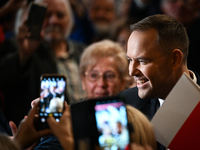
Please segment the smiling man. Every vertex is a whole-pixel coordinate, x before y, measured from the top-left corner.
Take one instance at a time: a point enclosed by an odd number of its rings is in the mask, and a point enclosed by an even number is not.
[[[137,108],[141,111],[151,120],[157,110],[162,104],[169,93],[184,72],[188,74],[192,78],[194,82],[200,84],[199,78],[200,79],[199,75],[193,72],[187,68],[188,43],[188,37],[185,29],[183,25],[175,19],[169,16],[165,15],[154,15],[146,18],[131,26],[132,33],[129,38],[127,48],[127,57],[129,61],[129,74],[134,78],[137,83],[137,87],[122,91],[119,95],[125,99],[125,103],[129,104]],[[164,147],[158,145],[158,149],[164,149]]]

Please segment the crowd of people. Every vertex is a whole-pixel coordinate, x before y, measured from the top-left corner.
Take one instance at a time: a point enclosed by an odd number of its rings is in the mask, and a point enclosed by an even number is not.
[[[156,143],[154,132],[150,121],[153,117],[183,73],[186,73],[195,83],[200,84],[199,50],[200,16],[200,2],[196,0],[93,0],[1,0],[0,5],[0,134],[0,142],[5,144],[5,149],[34,149],[38,150],[43,149],[74,149],[74,142],[72,128],[70,109],[70,105],[76,105],[76,103],[95,98],[115,96],[122,97],[126,105],[128,116],[128,122],[132,125],[134,132],[130,133],[130,149],[164,150],[166,148],[158,142]],[[46,129],[41,131],[36,130],[34,120],[35,122],[40,92],[40,79],[41,75],[46,73],[53,74],[64,74],[67,76],[66,99],[65,107],[62,118],[57,123],[53,117],[47,119],[50,129]],[[30,6],[32,2],[48,4],[39,39],[32,39],[27,24],[27,19]],[[14,148],[6,147],[11,142]]]

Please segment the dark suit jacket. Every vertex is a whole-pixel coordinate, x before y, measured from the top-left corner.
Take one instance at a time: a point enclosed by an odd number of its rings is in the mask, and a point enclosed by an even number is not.
[[[157,111],[156,106],[157,108],[156,103],[157,99],[141,99],[138,95],[138,89],[139,88],[135,87],[133,88],[132,88],[125,90],[121,92],[120,92],[118,96],[122,97],[124,100],[125,104],[129,104],[129,105],[133,106],[138,109],[144,114],[148,117],[149,120],[151,120],[156,112]],[[197,78],[197,84],[200,85],[200,78],[199,74],[195,73],[195,74]],[[160,146],[158,143],[158,146],[157,146],[159,150],[163,149],[163,146]],[[150,104],[155,103],[152,105]]]

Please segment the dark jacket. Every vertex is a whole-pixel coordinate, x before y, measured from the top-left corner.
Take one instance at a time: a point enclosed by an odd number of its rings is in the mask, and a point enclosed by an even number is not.
[[[138,109],[145,115],[146,115],[149,120],[151,120],[156,112],[157,110],[156,101],[159,101],[156,99],[141,99],[138,95],[138,89],[139,88],[136,87],[132,88],[125,90],[121,92],[120,92],[118,96],[122,97],[124,100],[125,104],[129,104],[129,105],[133,106]],[[159,150],[163,150],[166,148],[163,146],[159,143],[157,143],[157,149]],[[196,72],[195,74],[197,78],[197,84],[200,85],[200,77]]]
[[[3,112],[8,120],[12,120],[18,125],[19,123],[24,117],[28,112],[31,107],[31,101],[39,97],[40,85],[40,76],[44,73],[57,73],[57,68],[54,56],[51,49],[44,43],[42,43],[33,55],[28,61],[24,67],[25,68],[20,68],[19,61],[19,57],[18,48],[17,46],[15,52],[7,55],[4,59],[0,61],[0,91],[3,95]],[[67,41],[68,48],[73,50],[69,52],[69,57],[72,57],[79,65],[79,59],[81,54],[85,47],[85,45],[77,43],[71,41]]]

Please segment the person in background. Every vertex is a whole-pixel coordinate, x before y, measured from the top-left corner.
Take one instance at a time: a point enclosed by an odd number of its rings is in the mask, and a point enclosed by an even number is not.
[[[0,45],[6,40],[10,38],[15,37],[14,30],[14,26],[16,13],[22,6],[24,2],[24,0],[1,0],[0,5]],[[0,54],[2,53],[0,50]]]
[[[134,85],[133,79],[130,78],[128,74],[128,64],[125,53],[120,45],[112,41],[108,40],[103,40],[92,44],[85,49],[81,56],[80,62],[79,71],[81,78],[83,90],[85,91],[85,98],[82,100],[86,100],[94,98],[104,97],[111,96],[115,96],[121,91]],[[38,150],[42,149],[44,147],[49,147],[49,146],[52,141],[56,141],[57,139],[49,137],[45,137],[39,144],[36,148]],[[31,103],[32,107],[36,104],[35,103],[40,99],[36,99]],[[58,146],[52,146],[58,148],[59,144],[58,141],[54,144]]]
[[[17,52],[6,56],[0,64],[1,79],[0,80],[0,91],[2,91],[4,99],[4,113],[8,120],[12,120],[18,125],[21,119],[25,116],[29,109],[31,100],[36,98],[39,96],[40,80],[40,76],[45,73],[54,73],[65,74],[67,77],[67,101],[71,104],[76,102],[84,98],[84,91],[82,90],[80,77],[77,75],[79,71],[78,69],[80,56],[86,45],[76,42],[70,40],[66,40],[70,33],[73,24],[73,20],[72,13],[68,0],[36,0],[36,2],[46,3],[48,5],[41,33],[41,38],[36,40],[29,38],[30,34],[27,26],[26,25],[26,19],[28,12],[28,5],[26,5],[21,9],[19,10],[16,23],[16,28],[18,28],[17,37],[18,46],[15,48]],[[14,114],[18,114],[17,116]]]
[[[160,0],[132,0],[130,4],[129,12],[129,16],[131,19],[136,21],[136,22],[141,20],[151,15],[159,14],[161,13],[160,6]]]
[[[94,35],[95,33],[93,25],[91,21],[90,20],[87,9],[88,8],[84,7],[82,0],[69,0],[71,5],[74,16],[74,24],[71,32],[69,38],[72,40],[78,41],[83,43],[87,45],[91,44],[93,41]]]
[[[134,84],[132,78],[131,80],[128,74],[128,63],[126,59],[125,53],[120,45],[116,43],[109,40],[103,40],[92,44],[86,48],[81,56],[80,63],[80,74],[82,82],[82,87],[86,94],[86,99],[102,97],[111,96],[115,96],[121,91],[127,88],[128,88]]]
[[[200,76],[187,68],[187,62],[188,50],[189,42],[185,27],[178,21],[172,17],[164,14],[159,14],[157,15],[150,16],[132,25],[131,28],[132,32],[128,40],[127,57],[129,61],[129,75],[132,76],[137,84],[137,86],[126,90],[121,92],[118,96],[124,97],[124,102],[138,109],[144,114],[151,120],[157,110],[163,103],[165,99],[174,86],[182,75],[184,73],[191,77],[191,78],[195,83],[200,84]],[[166,149],[158,143],[157,150]]]
[[[126,18],[117,19],[110,32],[111,34],[111,39],[116,42],[120,44],[126,53],[127,49],[127,42],[129,37],[131,33],[130,28],[130,24],[132,24],[136,22],[132,20],[130,20],[130,19],[126,17]]]
[[[189,68],[195,71],[199,74],[200,74],[200,67],[196,64],[199,64],[200,63],[199,59],[200,55],[200,50],[199,52],[200,47],[199,42],[200,44],[200,37],[199,39],[200,31],[200,27],[199,29],[200,23],[199,9],[198,6],[199,6],[198,2],[195,2],[195,0],[184,0],[186,1],[180,0],[161,0],[161,9],[163,13],[169,15],[173,17],[179,21],[185,26],[189,39],[189,51],[187,63]],[[193,4],[195,3],[196,5]]]
[[[92,23],[94,27],[94,35],[93,42],[99,41],[105,39],[109,39],[110,37],[110,35],[109,30],[111,29],[114,22],[117,16],[116,9],[115,0],[92,0],[90,3],[88,12],[89,14],[89,18]]]
[[[20,148],[19,144],[8,137],[7,135],[3,134],[0,133],[0,140],[1,148],[0,149],[3,150],[20,150]]]

